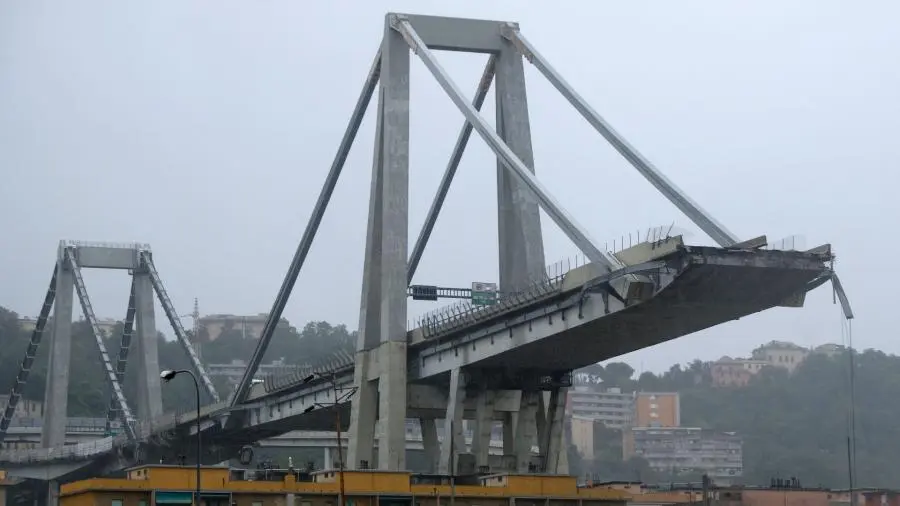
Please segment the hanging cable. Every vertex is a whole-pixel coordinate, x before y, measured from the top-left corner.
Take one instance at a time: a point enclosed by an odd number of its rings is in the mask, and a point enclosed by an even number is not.
[[[838,277],[834,271],[834,265],[832,260],[831,273],[831,278],[833,290],[833,302],[841,305],[841,343],[847,350],[848,373],[847,377],[848,383],[847,454],[848,475],[850,498],[850,506],[856,506],[855,481],[857,468],[856,453],[855,378],[855,350],[853,346],[852,331],[852,321],[854,317],[848,298]]]
[[[849,444],[850,477],[851,506],[856,506],[854,491],[855,486],[854,479],[857,469],[856,452],[856,419],[855,412],[856,408],[855,401],[855,350],[853,346],[852,331],[852,319],[845,320],[847,343],[849,352],[849,436],[850,446]]]

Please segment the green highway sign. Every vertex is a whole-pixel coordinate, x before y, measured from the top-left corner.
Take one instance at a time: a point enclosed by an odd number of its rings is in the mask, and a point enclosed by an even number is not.
[[[492,305],[497,302],[497,283],[473,282],[471,290],[471,301],[473,305],[479,306]]]

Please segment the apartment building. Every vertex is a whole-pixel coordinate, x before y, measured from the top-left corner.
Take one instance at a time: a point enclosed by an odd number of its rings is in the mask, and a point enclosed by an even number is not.
[[[259,339],[268,317],[268,313],[260,313],[255,315],[214,314],[201,317],[198,322],[200,327],[206,330],[209,341],[214,341],[224,332],[231,330],[236,330],[240,332],[243,338],[250,339]],[[282,318],[278,324],[278,328],[285,328],[289,327],[289,323],[286,319]]]
[[[647,392],[625,393],[618,388],[611,388],[600,390],[585,386],[575,386],[569,390],[566,408],[568,417],[601,422],[608,428],[623,429],[632,426],[672,427],[680,425],[680,400],[678,392]]]
[[[717,483],[724,484],[742,475],[742,439],[733,432],[720,432],[688,427],[634,427],[625,432],[623,439],[623,458],[628,459],[634,456],[642,457],[657,472],[675,475],[687,473],[704,473],[715,479]]]
[[[611,388],[603,390],[598,390],[585,386],[576,386],[569,389],[566,407],[568,416],[598,421],[602,423],[608,428],[621,429],[631,425],[633,415],[634,395],[630,393],[624,393],[618,388]]]

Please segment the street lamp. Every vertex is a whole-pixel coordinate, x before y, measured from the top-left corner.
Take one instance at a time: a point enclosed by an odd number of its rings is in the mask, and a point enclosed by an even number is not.
[[[195,505],[200,506],[201,492],[201,419],[200,388],[196,377],[192,371],[184,369],[180,370],[165,370],[161,372],[160,377],[163,381],[167,383],[176,376],[183,373],[189,375],[192,379],[195,387],[196,399],[196,429],[197,433],[196,450],[196,492]]]

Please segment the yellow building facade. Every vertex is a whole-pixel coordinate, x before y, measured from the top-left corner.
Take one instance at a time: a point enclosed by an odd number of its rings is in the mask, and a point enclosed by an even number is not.
[[[615,490],[578,488],[574,477],[564,476],[499,474],[486,476],[452,485],[447,477],[420,476],[405,472],[365,471],[344,471],[343,476],[343,493],[347,506],[625,506],[630,494]],[[248,478],[240,472],[220,467],[204,467],[201,471],[201,506],[334,506],[340,502],[340,474],[334,471],[323,471],[310,474],[276,471]],[[194,467],[151,465],[128,470],[126,478],[97,478],[61,485],[59,501],[60,506],[143,506],[191,504],[196,484]]]

